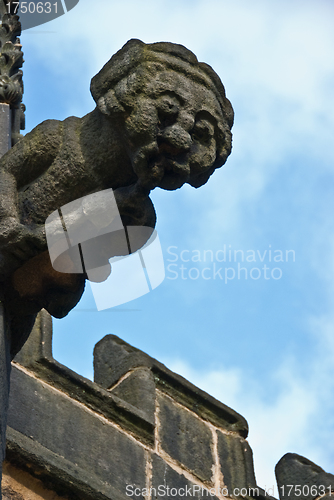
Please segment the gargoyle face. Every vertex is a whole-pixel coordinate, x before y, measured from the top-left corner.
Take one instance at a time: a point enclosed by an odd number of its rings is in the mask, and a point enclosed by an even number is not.
[[[219,162],[220,149],[224,148],[226,126],[219,103],[213,92],[202,84],[192,80],[185,75],[170,70],[159,72],[156,76],[146,83],[145,87],[140,94],[136,96],[135,104],[125,123],[133,169],[143,184],[152,188],[157,186],[169,190],[177,189],[185,183],[198,187],[205,183],[216,167],[221,166],[225,161],[230,149],[230,141],[226,148],[225,158]]]

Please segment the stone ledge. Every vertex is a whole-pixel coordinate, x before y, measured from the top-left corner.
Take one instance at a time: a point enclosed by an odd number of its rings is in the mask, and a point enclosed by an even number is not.
[[[8,426],[7,431],[7,440],[6,461],[18,468],[29,473],[34,477],[42,481],[43,485],[60,496],[64,496],[73,500],[124,500],[124,498],[113,486],[105,484],[97,477],[89,471],[82,469],[71,462],[42,446],[42,445]]]
[[[78,374],[55,360],[52,356],[52,326],[50,314],[43,310],[38,316],[34,327],[27,342],[15,358],[12,366],[17,368],[24,367],[31,376],[35,376],[97,413],[114,422],[129,432],[133,434],[145,444],[152,446],[154,442],[154,417],[149,418],[146,412],[134,406],[95,383]]]
[[[94,383],[55,361],[52,355],[52,326],[50,314],[43,310],[38,316],[33,330],[27,342],[14,361],[31,371],[43,380],[64,392],[73,398],[114,421],[139,436],[141,440],[149,445],[153,445],[154,427],[155,386],[203,419],[224,430],[234,432],[245,438],[248,434],[248,425],[246,420],[239,414],[192,384],[181,376],[173,372],[160,362],[114,335],[106,335],[94,348]]]
[[[92,498],[105,499],[126,498],[119,493],[124,490],[123,484],[130,482],[143,486],[145,482],[145,465],[147,452],[143,446],[129,435],[121,431],[82,405],[37,379],[23,380],[27,375],[14,368],[14,375],[12,379],[12,388],[15,399],[11,404],[8,417],[7,446],[7,460],[23,470],[28,470],[41,479],[48,486],[49,478],[54,489],[53,480],[71,489],[73,484],[78,492],[77,498],[70,495],[71,499],[85,499]],[[57,494],[65,494],[67,489],[57,489]]]

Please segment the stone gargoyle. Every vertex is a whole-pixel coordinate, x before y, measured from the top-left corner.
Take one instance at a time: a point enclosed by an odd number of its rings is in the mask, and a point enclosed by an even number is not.
[[[91,81],[91,92],[97,107],[83,118],[70,117],[62,121],[48,120],[37,126],[4,155],[0,161],[0,274],[1,296],[10,323],[12,338],[12,356],[18,351],[29,334],[38,311],[43,307],[56,317],[64,317],[76,304],[84,291],[85,275],[58,273],[52,267],[47,249],[44,224],[47,217],[61,206],[83,196],[109,188],[113,189],[123,224],[154,227],[156,219],[154,208],[148,194],[156,187],[173,190],[187,183],[197,188],[205,184],[215,169],[223,165],[231,151],[231,129],[233,122],[233,111],[220,79],[210,66],[199,62],[194,54],[183,46],[171,43],[146,44],[139,40],[130,40],[109,61]]]

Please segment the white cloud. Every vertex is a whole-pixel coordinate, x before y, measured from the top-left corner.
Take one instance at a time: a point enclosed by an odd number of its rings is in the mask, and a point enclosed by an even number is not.
[[[334,46],[334,37],[328,15],[332,7],[326,2],[294,2],[293,7],[290,2],[251,2],[198,2],[188,14],[184,29],[179,31],[182,43],[188,44],[200,58],[209,62],[222,77],[236,112],[233,148],[232,154],[226,165],[199,194],[192,190],[182,189],[182,198],[190,206],[197,206],[193,216],[197,223],[195,233],[210,239],[210,245],[217,244],[221,233],[249,237],[242,224],[241,216],[253,203],[258,201],[275,175],[293,156],[299,162],[294,169],[300,168],[300,162],[313,160],[320,175],[325,172],[329,173],[333,162],[332,133],[334,125],[334,104],[331,87],[334,77],[334,67],[331,56]],[[176,6],[173,10],[175,17],[174,30],[182,16]],[[166,21],[160,25],[164,34],[170,13],[166,11]],[[306,176],[300,178],[300,187],[305,186]],[[202,37],[194,36],[199,31]],[[297,189],[296,196],[301,195]]]

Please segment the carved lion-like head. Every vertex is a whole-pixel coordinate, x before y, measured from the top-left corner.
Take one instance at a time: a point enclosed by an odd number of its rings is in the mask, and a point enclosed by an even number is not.
[[[205,184],[214,170],[224,164],[231,151],[232,129],[234,115],[232,107],[225,95],[225,89],[218,75],[207,64],[199,62],[194,54],[183,46],[166,42],[146,44],[138,40],[131,40],[120,49],[91,81],[91,92],[101,112],[114,118],[122,118],[122,134],[135,172],[142,184],[152,189],[157,186],[171,190],[181,187],[186,182],[195,187]]]

